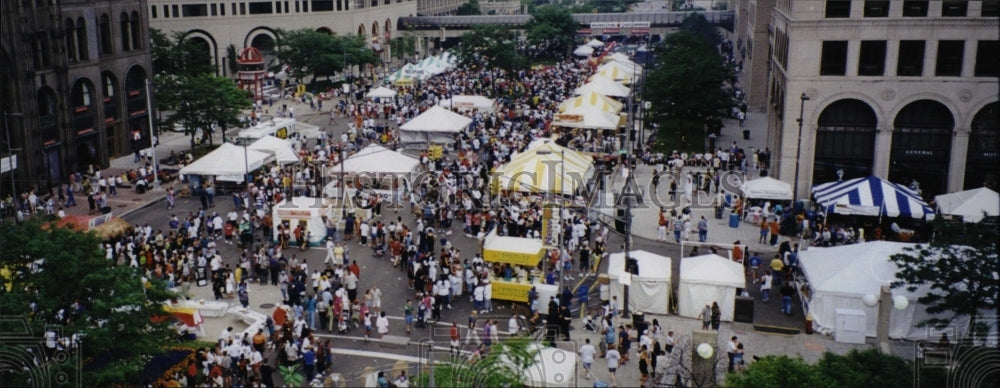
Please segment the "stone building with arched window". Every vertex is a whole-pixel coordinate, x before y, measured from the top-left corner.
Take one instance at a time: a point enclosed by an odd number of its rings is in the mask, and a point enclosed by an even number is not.
[[[91,168],[107,168],[111,158],[131,153],[135,149],[148,147],[149,137],[145,87],[151,67],[146,0],[127,1],[103,0],[12,0],[0,2],[1,37],[0,42],[0,100],[10,135],[10,147],[17,156],[17,168],[0,176],[0,196],[6,197],[11,191],[9,174],[13,173],[18,191],[33,189],[44,192],[58,184],[67,182],[69,174]],[[5,143],[0,152],[6,157],[8,147]],[[133,132],[141,133],[140,140],[129,135]]]

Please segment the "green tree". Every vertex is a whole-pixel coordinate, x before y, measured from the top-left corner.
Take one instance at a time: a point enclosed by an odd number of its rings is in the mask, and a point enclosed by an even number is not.
[[[342,70],[346,63],[345,53],[338,44],[338,40],[332,35],[322,32],[309,29],[287,30],[279,29],[276,34],[278,38],[275,54],[280,64],[289,66],[290,75],[301,82],[302,79],[310,75],[314,77],[333,74],[334,72]]]
[[[931,243],[905,248],[903,253],[893,255],[891,259],[899,269],[896,276],[899,280],[892,284],[892,288],[905,288],[911,292],[921,288],[928,288],[927,293],[916,300],[932,314],[950,313],[950,316],[936,316],[917,324],[922,325],[945,325],[960,317],[969,316],[969,333],[974,337],[985,338],[987,324],[995,324],[995,318],[980,322],[979,318],[985,310],[1000,314],[1000,282],[996,279],[1000,269],[1000,262],[998,252],[998,226],[995,218],[978,223],[954,223],[939,219],[933,222],[934,238]]]
[[[783,355],[779,356],[769,355],[761,358],[750,364],[744,372],[727,374],[725,378],[725,386],[733,388],[784,387],[811,387],[816,388],[831,387],[812,366],[800,358],[792,358]]]
[[[391,41],[391,45],[394,56],[398,59],[404,59],[415,54],[416,46],[416,38],[410,33],[404,34],[406,35],[394,37]]]
[[[478,0],[469,0],[468,2],[461,5],[456,11],[456,15],[462,16],[465,15],[481,15],[482,13]]]
[[[531,14],[531,18],[525,26],[527,41],[538,47],[543,56],[551,58],[562,58],[569,53],[573,46],[579,26],[567,9],[553,5],[546,5],[535,8]]]
[[[913,386],[913,366],[910,362],[892,354],[887,354],[873,348],[862,350],[853,349],[845,355],[839,355],[829,352],[825,353],[815,366],[824,381],[829,382],[831,387],[858,387],[862,386],[879,387],[897,387],[901,388]]]
[[[187,37],[181,32],[174,32],[171,38],[166,36],[162,31],[155,29],[150,29],[152,43],[151,47],[152,61],[154,73],[164,73],[178,76],[195,75],[209,73],[215,73],[216,69],[211,60],[211,54],[205,46]]]
[[[239,54],[237,51],[236,46],[231,44],[226,47],[227,56],[226,63],[229,70],[230,74],[237,74],[239,70],[237,61]]]
[[[230,79],[209,74],[181,77],[160,76],[156,76],[158,104],[175,113],[166,120],[166,125],[182,124],[191,138],[192,146],[196,141],[195,137],[198,129],[208,136],[209,145],[214,143],[214,129],[216,125],[222,128],[238,125],[242,111],[252,106],[250,92],[240,88]]]
[[[647,120],[661,126],[661,132],[669,127],[675,128],[676,133],[661,133],[660,137],[667,136],[681,137],[686,135],[688,126],[694,126],[702,135],[705,124],[716,118],[724,116],[735,104],[726,82],[731,78],[732,70],[710,44],[696,35],[686,31],[680,31],[667,37],[665,41],[656,47],[656,58],[652,68],[648,73],[644,90],[644,100],[651,102],[651,107],[648,111]]]
[[[719,45],[724,41],[724,38],[716,26],[711,23],[700,13],[692,13],[684,19],[680,28],[681,30],[690,32],[700,37],[709,43],[710,45],[718,50]]]
[[[114,266],[106,259],[98,238],[93,235],[34,220],[18,224],[0,223],[0,266],[11,272],[0,289],[0,309],[7,319],[0,321],[4,333],[27,330],[39,334],[54,328],[64,336],[77,336],[80,340],[79,348],[64,361],[51,361],[30,367],[44,369],[51,375],[57,369],[73,373],[78,365],[83,365],[80,386],[141,385],[138,375],[149,357],[163,352],[174,334],[167,322],[153,323],[153,317],[165,315],[161,303],[173,297],[161,280],[151,280],[144,285],[138,270],[125,266]],[[29,374],[12,374],[4,374],[4,385],[36,385],[27,381]],[[23,350],[5,347],[3,353],[9,356]]]
[[[457,55],[462,66],[484,66],[500,68],[506,70],[508,74],[528,68],[529,62],[521,53],[517,45],[518,37],[516,31],[506,27],[497,25],[474,26],[473,30],[462,35],[458,46]]]

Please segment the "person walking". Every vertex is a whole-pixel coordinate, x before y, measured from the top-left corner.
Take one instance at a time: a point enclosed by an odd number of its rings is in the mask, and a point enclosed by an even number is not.
[[[379,312],[379,316],[376,321],[376,326],[378,334],[380,339],[389,333],[389,320],[384,311]]]
[[[648,346],[644,344],[641,347],[639,351],[638,366],[640,374],[640,387],[645,387],[647,383],[649,376],[649,370],[650,358]]]
[[[606,359],[612,385],[617,387],[616,372],[619,366],[619,361],[621,360],[621,356],[620,352],[616,348],[610,348],[605,356]]]
[[[586,373],[586,379],[589,380],[591,379],[591,368],[594,361],[594,357],[596,353],[596,349],[594,347],[591,343],[589,338],[585,338],[585,344],[581,346],[578,352],[580,356],[582,363]]]
[[[770,292],[772,287],[772,276],[768,273],[765,272],[760,278],[759,281],[761,285],[760,289],[762,298],[762,302],[768,303],[769,299]]]
[[[731,373],[734,371],[735,359],[737,351],[738,339],[736,336],[733,336],[727,344],[728,368],[728,372]]]
[[[708,233],[708,223],[705,217],[701,216],[697,226],[698,230],[699,242],[706,242]]]
[[[782,300],[781,311],[787,315],[791,315],[792,311],[792,298],[796,290],[788,283],[786,283],[781,287],[780,292]]]

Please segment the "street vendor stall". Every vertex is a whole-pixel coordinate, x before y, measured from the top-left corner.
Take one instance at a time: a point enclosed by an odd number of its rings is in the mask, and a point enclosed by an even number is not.
[[[419,143],[428,145],[433,143],[448,144],[454,141],[454,135],[468,128],[473,123],[472,119],[438,106],[434,106],[399,127],[400,133],[400,139],[403,144]]]
[[[299,225],[303,230],[303,234],[311,246],[319,246],[326,234],[326,225],[323,219],[324,216],[330,219],[335,219],[336,214],[323,198],[295,197],[290,200],[286,199],[272,208],[273,226],[272,236],[278,237],[279,225],[293,231]],[[289,233],[292,242],[298,244],[293,233]]]
[[[485,238],[483,245],[483,259],[488,263],[506,264],[512,266],[512,275],[509,281],[502,277],[490,276],[492,287],[492,298],[496,299],[527,303],[530,290],[534,285],[541,301],[547,302],[549,296],[557,296],[558,288],[553,285],[547,285],[542,282],[544,275],[536,269],[545,252],[542,240],[515,237],[499,236],[494,228]],[[547,303],[540,303],[539,306],[544,314],[547,310]]]
[[[593,158],[586,154],[560,146],[553,141],[547,140],[533,142],[525,151],[512,156],[510,162],[497,168],[491,176],[491,189],[492,193],[510,192],[533,193],[561,193],[565,195],[572,195],[589,182],[595,173]]]
[[[636,260],[639,274],[634,276],[626,271],[626,262],[624,252],[614,253],[609,256],[608,276],[611,284],[610,291],[612,296],[618,296],[619,300],[624,300],[624,284],[630,284],[630,290],[629,305],[632,310],[655,314],[669,314],[669,307],[672,273],[672,262],[671,258],[640,250],[634,250],[628,255]]]

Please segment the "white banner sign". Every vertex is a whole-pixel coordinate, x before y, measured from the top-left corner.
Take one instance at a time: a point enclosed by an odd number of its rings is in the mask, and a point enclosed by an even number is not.
[[[0,159],[0,173],[5,173],[12,170],[17,169],[17,155],[14,155]]]

